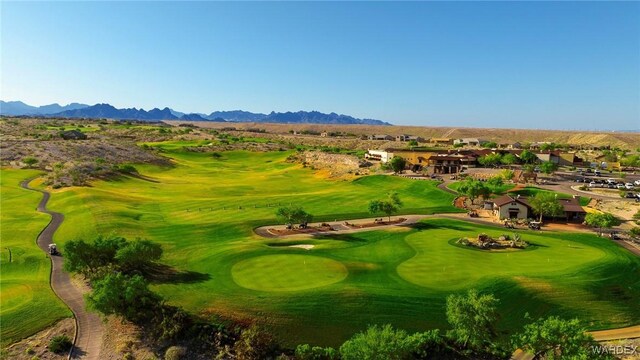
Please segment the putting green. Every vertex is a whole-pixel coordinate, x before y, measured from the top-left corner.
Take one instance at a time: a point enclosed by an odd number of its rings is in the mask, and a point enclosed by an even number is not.
[[[447,239],[447,235],[455,233],[442,228],[428,231],[417,232],[405,237],[405,241],[416,250],[416,255],[398,266],[397,271],[402,278],[417,285],[434,289],[449,288],[453,290],[463,289],[498,275],[506,277],[521,276],[551,276],[571,271],[574,266],[604,260],[607,254],[596,247],[586,246],[570,240],[555,240],[557,246],[544,246],[550,242],[548,236],[542,236],[529,233],[524,236],[528,242],[541,245],[530,250],[510,251],[493,251],[472,249],[453,245]],[[499,232],[494,230],[490,235],[499,236]],[[464,236],[466,232],[457,232],[456,234]]]
[[[326,258],[316,256],[283,254],[284,255],[272,255],[260,256],[238,262],[232,269],[233,280],[239,285],[249,289],[263,291],[301,291],[324,286],[339,282],[345,279],[348,274],[347,268],[340,262]]]

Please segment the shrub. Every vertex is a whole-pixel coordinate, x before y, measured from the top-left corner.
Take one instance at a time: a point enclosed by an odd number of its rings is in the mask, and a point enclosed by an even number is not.
[[[640,227],[635,227],[633,228],[629,231],[631,235],[635,236],[636,237],[640,237]]]
[[[166,350],[165,355],[165,359],[168,360],[177,360],[186,359],[187,352],[186,348],[179,346],[171,346]]]
[[[296,359],[303,360],[330,360],[339,359],[337,351],[333,348],[329,347],[325,348],[316,346],[312,347],[307,344],[302,345],[298,345],[295,351],[295,355]]]
[[[344,343],[339,350],[343,360],[378,359],[386,359],[395,360],[410,359],[414,358],[413,354],[418,351],[420,342],[412,336],[410,336],[403,330],[397,330],[388,325],[382,326],[374,326],[370,327],[364,332],[358,333]]]
[[[73,345],[69,337],[65,335],[59,335],[52,338],[49,343],[48,347],[49,351],[57,354],[61,354],[66,352],[70,350]]]
[[[128,174],[134,174],[138,173],[137,169],[132,165],[128,164],[121,164],[116,167],[117,171]]]

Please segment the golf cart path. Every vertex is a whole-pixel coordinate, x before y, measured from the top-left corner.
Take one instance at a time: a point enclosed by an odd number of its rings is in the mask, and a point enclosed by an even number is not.
[[[83,293],[80,289],[74,286],[68,273],[63,270],[63,256],[50,256],[52,267],[50,278],[50,285],[56,295],[69,307],[73,314],[76,322],[76,329],[74,341],[74,345],[69,354],[69,359],[100,359],[100,353],[104,331],[102,322],[97,314],[86,312]],[[53,243],[53,235],[62,223],[64,219],[64,214],[47,210],[46,205],[50,197],[50,192],[29,187],[29,183],[34,179],[28,179],[21,182],[21,187],[28,190],[40,192],[43,196],[37,207],[37,211],[51,215],[51,220],[38,236],[37,241],[38,246],[48,255],[48,245]]]

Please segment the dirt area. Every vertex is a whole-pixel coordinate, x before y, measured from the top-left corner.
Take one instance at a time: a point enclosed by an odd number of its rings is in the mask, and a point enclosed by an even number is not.
[[[263,129],[270,133],[278,134],[285,138],[304,137],[304,135],[289,135],[289,131],[302,132],[306,131],[321,132],[339,132],[356,136],[379,134],[387,134],[392,135],[409,134],[426,138],[481,138],[500,143],[507,139],[511,142],[519,142],[523,143],[543,140],[558,143],[565,143],[588,146],[595,145],[607,145],[629,149],[635,149],[640,147],[640,134],[629,132],[560,131],[552,130],[520,129],[466,128],[438,127],[396,126],[347,125],[327,124],[282,124],[260,123],[225,123],[203,122],[189,122],[193,124],[204,128],[215,128],[220,129],[232,126],[239,130],[255,128]],[[325,144],[347,141],[358,143],[360,149],[372,148],[400,147],[406,142],[368,141],[352,138],[342,139],[335,137],[307,136]],[[187,122],[181,121],[166,121],[173,125]],[[377,147],[373,144],[379,144]]]
[[[3,354],[2,359],[29,360],[35,359],[48,360],[61,360],[67,358],[67,354],[63,354],[59,355],[51,352],[46,348],[53,337],[60,335],[67,335],[73,342],[75,327],[75,322],[73,318],[68,318],[60,321],[51,327],[39,332],[34,335],[9,346]]]
[[[608,200],[606,201],[598,200],[593,207],[597,210],[613,214],[615,216],[621,219],[628,220],[632,220],[634,214],[640,211],[640,203],[635,202],[631,202],[623,200]],[[620,226],[621,229],[628,230],[632,228],[637,225],[632,221],[624,221]]]
[[[140,340],[143,330],[128,322],[124,323],[119,319],[114,317],[108,317],[105,324],[106,328],[105,335],[103,341],[103,346],[100,355],[101,360],[132,359],[155,359],[154,351]]]
[[[466,197],[462,196],[458,196],[454,201],[454,206],[461,209],[467,209],[470,204],[470,200]]]
[[[328,178],[340,178],[357,176],[370,175],[373,164],[360,159],[353,155],[327,153],[319,151],[305,151],[305,152],[293,155],[288,160],[298,162],[315,170],[325,171]]]

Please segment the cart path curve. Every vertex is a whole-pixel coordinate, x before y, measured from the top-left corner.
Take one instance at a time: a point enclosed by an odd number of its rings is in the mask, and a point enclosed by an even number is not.
[[[82,291],[73,284],[68,273],[63,270],[63,256],[50,256],[52,266],[50,277],[50,285],[54,292],[71,310],[75,318],[76,326],[74,345],[69,354],[69,359],[99,359],[104,331],[103,324],[99,316],[86,310]],[[48,255],[48,244],[53,243],[53,235],[62,223],[64,219],[64,214],[47,210],[46,206],[50,196],[49,192],[29,187],[29,183],[34,179],[28,179],[21,182],[21,187],[28,190],[40,192],[43,196],[37,207],[37,211],[51,215],[51,220],[38,236],[37,241],[38,246]]]

